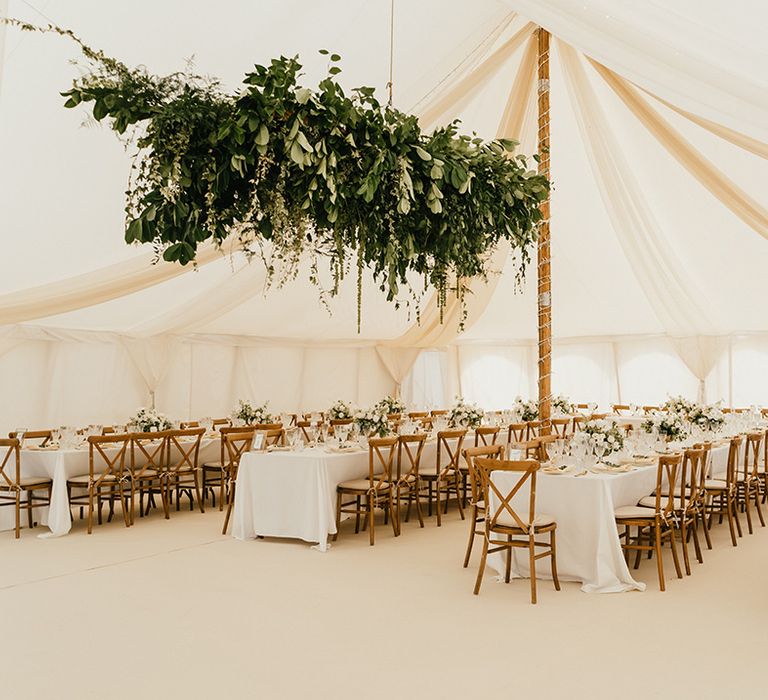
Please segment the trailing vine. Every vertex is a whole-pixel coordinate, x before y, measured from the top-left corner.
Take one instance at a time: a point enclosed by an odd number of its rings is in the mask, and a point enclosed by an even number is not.
[[[458,121],[427,134],[421,131],[416,117],[379,103],[371,87],[359,87],[346,94],[336,80],[340,55],[328,53],[329,73],[314,90],[299,84],[301,65],[297,59],[281,57],[246,74],[240,92],[227,94],[218,82],[186,71],[158,77],[142,67],[132,68],[88,46],[71,31],[52,26],[41,28],[14,20],[6,21],[24,30],[61,33],[79,43],[88,68],[63,95],[68,109],[86,105],[96,121],[104,121],[136,150],[126,201],[126,243],[153,243],[163,259],[184,265],[193,263],[198,247],[207,240],[220,244],[234,235],[247,254],[263,257],[270,281],[282,283],[295,277],[302,261],[311,256],[311,280],[319,285],[317,259],[326,259],[331,269],[334,295],[352,262],[356,267],[359,306],[363,268],[369,268],[388,300],[397,302],[402,288],[410,289],[407,274],[416,273],[437,290],[441,311],[452,288],[463,305],[466,281],[486,274],[490,254],[503,238],[520,254],[519,278],[523,276],[550,183],[528,167],[525,156],[513,154],[517,142],[501,139],[487,142],[458,132]]]

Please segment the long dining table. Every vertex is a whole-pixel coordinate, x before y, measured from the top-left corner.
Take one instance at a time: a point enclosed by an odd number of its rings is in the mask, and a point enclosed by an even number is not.
[[[26,446],[21,450],[20,470],[22,478],[33,477],[46,477],[52,479],[52,489],[50,506],[41,506],[33,509],[33,516],[36,521],[48,527],[48,532],[40,533],[40,537],[58,537],[68,534],[72,526],[72,521],[66,484],[68,479],[89,473],[89,450],[87,445],[72,449]],[[201,442],[198,461],[200,465],[207,461],[217,461],[220,456],[220,442],[218,437],[206,436]],[[0,509],[0,530],[8,530],[14,528],[14,517],[13,508],[4,507]],[[111,456],[115,455],[118,448],[105,448],[105,453]],[[130,464],[130,446],[126,456],[126,465]]]

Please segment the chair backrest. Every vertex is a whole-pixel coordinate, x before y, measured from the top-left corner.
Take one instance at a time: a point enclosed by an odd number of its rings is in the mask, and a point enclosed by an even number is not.
[[[525,533],[532,534],[530,527],[535,519],[536,477],[540,464],[534,460],[515,461],[477,458],[473,461],[481,479],[483,500],[486,504],[486,533],[500,526],[521,528]],[[512,486],[501,486],[491,477],[494,472],[505,472],[518,478]],[[525,495],[526,488],[528,492],[528,515],[521,512],[511,503],[518,494]]]
[[[675,486],[678,482],[678,477],[683,457],[682,454],[663,455],[658,460],[655,494],[655,508],[656,516],[666,521],[673,519],[675,511]]]
[[[169,435],[171,431],[161,432],[133,433],[129,435],[131,452],[130,465],[130,470],[134,477],[141,477],[150,470],[154,470],[161,474],[166,471],[168,463]]]
[[[614,414],[618,415],[622,415],[624,412],[629,410],[630,406],[623,404],[612,404],[612,410]]]
[[[537,444],[537,461],[542,462],[549,462],[549,457],[547,447],[559,439],[557,435],[545,435],[536,439]]]
[[[396,436],[381,438],[372,438],[368,440],[369,452],[369,473],[368,475],[371,488],[376,488],[376,493],[381,485],[386,483],[390,483],[392,478],[392,469],[397,450],[396,448],[400,439]]]
[[[39,446],[46,446],[52,439],[52,430],[29,430],[31,431],[26,431],[20,441],[22,447],[23,447],[23,443],[37,441]],[[17,432],[9,432],[9,439],[17,439]]]
[[[266,430],[255,430],[251,449],[257,449],[260,451],[265,451],[270,447],[283,445],[285,442],[285,431],[281,428],[274,428]]]
[[[0,486],[6,488],[13,489],[20,481],[20,441],[14,437],[12,438],[0,438]]]
[[[578,432],[583,429],[583,425],[587,422],[587,418],[584,416],[573,416],[573,429],[574,433]]]
[[[232,473],[236,472],[242,455],[250,450],[256,430],[250,426],[246,427],[234,428],[226,431],[222,430],[222,438],[225,450],[226,462],[223,462],[224,466]]]
[[[706,453],[703,448],[684,449],[680,485],[681,487],[678,496],[680,499],[680,504],[683,510],[688,510],[699,502],[702,483],[701,475],[705,470],[705,463]]]
[[[656,406],[647,405],[642,407],[644,413],[647,414],[653,413],[659,410],[659,408],[660,407]]]
[[[539,436],[543,421],[526,421],[526,439],[530,440]]]
[[[459,462],[464,439],[467,433],[466,429],[455,430],[439,431],[437,435],[437,444],[435,470],[437,475],[453,470],[459,469]]]
[[[744,452],[744,476],[750,478],[754,479],[758,478],[760,457],[760,453],[764,437],[764,432],[751,432],[746,434],[746,442]]]
[[[102,429],[101,434],[103,435],[107,435],[116,433],[115,427],[113,426],[103,426]]]
[[[400,421],[402,417],[402,413],[391,413],[387,414],[387,420],[391,422],[395,422]]]
[[[354,424],[354,419],[350,418],[345,419],[331,419],[330,422],[329,435],[335,435],[335,426],[345,426]]]
[[[473,505],[482,501],[482,480],[478,470],[475,464],[475,460],[479,458],[484,459],[492,459],[498,461],[504,459],[504,446],[500,444],[492,444],[494,445],[478,446],[463,449],[462,453],[468,470]]]
[[[445,409],[442,409],[438,410],[432,410],[429,414],[433,417],[442,415],[446,415],[450,412],[449,411]]]
[[[527,440],[527,423],[511,423],[508,427],[508,436],[507,443],[521,443]]]
[[[429,413],[427,412],[408,412],[408,417],[412,419],[417,419],[429,417]]]
[[[585,403],[576,403],[575,406],[576,409],[581,410],[588,409],[590,405],[591,404]]]
[[[216,429],[218,427],[226,427],[231,426],[231,418],[220,418],[218,419],[213,419],[212,424],[213,429]]]
[[[496,444],[500,430],[500,427],[496,426],[480,426],[475,429],[474,447]]]
[[[704,498],[706,480],[710,477],[711,465],[711,456],[712,442],[704,442],[693,445],[695,449],[700,449],[704,451],[702,466],[699,476],[699,497]]]
[[[89,477],[94,486],[98,486],[111,475],[121,480],[125,471],[125,463],[128,446],[132,438],[131,434],[88,436],[89,452]],[[115,449],[114,454],[108,454],[107,450]]]
[[[243,426],[249,429],[253,429],[255,431],[269,431],[278,429],[282,430],[283,426],[282,423],[266,423],[262,424],[255,424],[247,426]]]
[[[202,426],[168,431],[168,451],[167,464],[170,471],[197,470],[200,446],[205,430]]]
[[[224,469],[229,463],[229,455],[226,444],[227,440],[227,436],[232,434],[249,433],[253,434],[253,428],[249,426],[234,427],[228,425],[217,428],[220,436],[220,463]]]
[[[200,427],[199,421],[183,421],[180,423],[180,427],[182,430],[190,428],[196,428]]]
[[[739,435],[730,439],[729,444],[729,448],[726,471],[726,481],[729,491],[735,487],[737,475],[739,471],[739,465],[742,446],[744,439],[744,435]]]
[[[400,435],[398,439],[397,468],[397,480],[399,481],[409,475],[418,476],[420,467],[421,458],[426,440],[428,435],[423,434]]]
[[[567,438],[572,424],[572,419],[567,417],[565,418],[552,418],[551,423],[556,436],[560,438]]]
[[[604,413],[594,413],[590,415],[589,419],[592,420],[604,420],[606,419],[608,414]]]

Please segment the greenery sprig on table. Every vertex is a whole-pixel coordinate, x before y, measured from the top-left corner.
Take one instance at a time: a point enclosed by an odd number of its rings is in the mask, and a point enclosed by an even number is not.
[[[487,276],[490,254],[503,238],[519,253],[521,278],[541,219],[539,205],[547,196],[549,181],[529,169],[525,156],[513,154],[517,142],[505,139],[490,141],[458,134],[457,122],[423,134],[415,117],[378,102],[371,87],[359,87],[346,94],[335,78],[341,56],[321,50],[328,58],[328,74],[314,90],[299,83],[302,67],[297,58],[279,57],[246,73],[241,91],[227,94],[218,81],[186,72],[157,77],[142,67],[133,68],[90,47],[69,30],[5,20],[23,30],[61,33],[78,43],[88,65],[64,94],[66,108],[87,105],[96,121],[103,121],[136,148],[126,205],[126,242],[152,243],[163,259],[185,265],[193,262],[198,248],[206,240],[219,244],[233,234],[247,254],[261,254],[267,266],[269,281],[281,284],[295,277],[306,253],[311,257],[311,280],[319,286],[319,259],[326,259],[334,276],[332,288],[320,292],[334,294],[351,266],[356,268],[358,291],[358,325],[363,269],[369,268],[389,300],[400,303],[401,288],[410,289],[408,273],[415,273],[437,289],[441,311],[452,289],[463,303],[468,279]]]

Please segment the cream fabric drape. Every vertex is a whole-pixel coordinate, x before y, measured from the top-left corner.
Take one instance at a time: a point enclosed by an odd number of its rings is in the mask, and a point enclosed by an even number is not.
[[[6,24],[0,23],[0,94],[2,93],[3,73],[5,57]],[[8,16],[8,0],[0,0],[0,19]]]
[[[0,325],[17,323],[56,315],[109,301],[147,288],[186,273],[193,268],[175,263],[160,262],[152,265],[154,254],[144,253],[127,261],[100,268],[90,272],[40,286],[0,295]],[[220,258],[228,248],[232,249],[232,244],[226,244],[220,249],[211,244],[205,244],[198,252],[197,265],[202,266]]]
[[[638,85],[688,111],[764,142],[768,141],[768,54],[764,49],[763,5],[746,0],[733,0],[725,6],[721,0],[657,0],[639,3],[635,0],[505,0],[506,4],[522,16],[549,30],[553,35]]]
[[[485,82],[502,68],[505,63],[529,37],[534,30],[534,24],[528,23],[518,31],[468,74],[453,85],[441,96],[436,97],[420,114],[419,122],[425,131],[429,131],[437,125],[449,121],[453,118],[461,105],[470,99],[472,95],[482,88]]]
[[[126,350],[133,364],[138,371],[146,385],[150,398],[151,406],[155,408],[158,388],[166,375],[174,353],[175,339],[167,336],[160,336],[153,338],[121,338],[122,345]]]
[[[556,41],[558,53],[566,77],[569,94],[590,159],[590,164],[615,233],[637,278],[660,320],[668,332],[675,335],[684,335],[705,332],[710,328],[710,323],[696,301],[695,284],[685,273],[685,268],[666,244],[653,214],[645,200],[607,120],[593,92],[575,50],[561,41]]]
[[[688,368],[699,382],[698,401],[705,402],[705,391],[706,379],[713,370],[719,359],[728,348],[728,338],[713,336],[699,336],[687,338],[674,338],[673,342],[677,352]]]
[[[719,170],[662,118],[658,114],[630,83],[595,61],[588,59],[605,81],[630,110],[680,164],[729,209],[762,236],[768,238],[768,210],[752,198]]]

